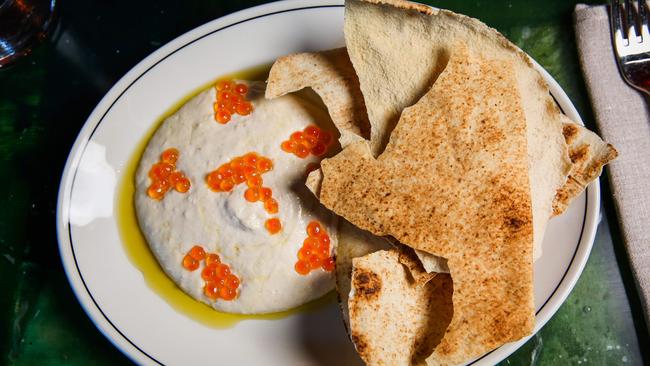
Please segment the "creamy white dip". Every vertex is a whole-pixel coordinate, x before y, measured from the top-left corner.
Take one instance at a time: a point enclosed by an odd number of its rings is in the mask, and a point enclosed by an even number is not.
[[[216,97],[214,88],[205,91],[190,100],[173,115],[165,120],[150,140],[142,157],[136,175],[135,205],[140,227],[151,249],[164,271],[189,295],[221,311],[246,314],[275,312],[292,308],[328,293],[334,286],[333,273],[318,269],[305,276],[295,273],[294,266],[297,260],[297,253],[306,237],[306,226],[312,220],[318,220],[325,226],[332,240],[332,249],[337,245],[334,218],[322,208],[304,185],[306,165],[319,160],[313,156],[303,160],[281,150],[280,145],[290,134],[311,124],[321,125],[331,123],[325,110],[299,97],[292,95],[266,101],[263,96],[263,83],[250,84],[249,98],[254,106],[254,112],[247,116],[233,115],[231,121],[224,125],[215,122],[213,106]],[[265,211],[262,202],[249,203],[244,198],[245,184],[238,185],[230,192],[213,192],[206,185],[204,176],[232,158],[254,152],[272,159],[274,166],[273,170],[263,175],[264,186],[273,189],[273,197],[279,202],[279,214],[271,215]],[[204,264],[195,271],[188,271],[182,267],[182,259],[193,245],[202,245],[207,252],[216,252],[241,280],[237,298],[231,301],[211,300],[203,294],[204,282],[200,275]],[[180,153],[176,167],[191,180],[191,189],[186,194],[170,190],[160,202],[152,199],[145,193],[151,182],[147,172],[166,148],[177,148]],[[269,234],[263,225],[269,217],[280,217],[283,226],[282,232],[274,235]]]

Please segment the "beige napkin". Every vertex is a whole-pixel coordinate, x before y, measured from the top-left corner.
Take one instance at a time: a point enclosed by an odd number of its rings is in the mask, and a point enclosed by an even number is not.
[[[632,271],[636,280],[646,319],[646,324],[650,324],[650,119],[650,99],[625,83],[619,73],[612,48],[608,12],[605,6],[589,6],[578,4],[574,14],[576,37],[580,58],[600,134],[608,142],[614,145],[619,153],[618,158],[609,165],[608,169],[613,196]]]

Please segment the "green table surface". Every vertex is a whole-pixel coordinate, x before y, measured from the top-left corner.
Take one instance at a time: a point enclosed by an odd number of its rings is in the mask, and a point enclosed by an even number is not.
[[[265,1],[128,1],[62,0],[58,5],[58,21],[49,38],[13,67],[0,71],[0,181],[5,185],[0,200],[0,364],[27,365],[117,365],[131,363],[96,328],[81,308],[69,286],[59,258],[55,226],[57,191],[65,160],[76,136],[91,111],[113,84],[134,65],[166,42],[203,23],[235,11],[256,5]],[[603,199],[602,219],[590,258],[574,290],[552,319],[521,348],[501,364],[506,365],[597,365],[642,364],[650,362],[650,342],[617,224],[606,177],[602,175]],[[572,22],[574,2],[570,0],[534,1],[481,1],[445,0],[426,3],[476,17],[499,30],[531,55],[555,77],[573,101],[589,127],[595,128],[577,57]]]

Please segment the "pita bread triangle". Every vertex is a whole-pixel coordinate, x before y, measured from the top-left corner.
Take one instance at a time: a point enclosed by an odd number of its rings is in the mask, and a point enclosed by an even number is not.
[[[320,95],[341,135],[340,141],[342,148],[362,138],[369,138],[369,126],[365,110],[366,110],[359,84],[344,48],[327,51],[293,54],[279,58],[274,64],[269,77],[266,93],[266,98],[274,98],[309,86]],[[571,143],[569,156],[578,156],[573,150],[579,149],[587,154],[580,154],[580,159],[571,162],[571,174],[563,186],[557,190],[553,203],[553,215],[559,215],[567,208],[571,201],[581,193],[588,184],[599,176],[603,166],[616,157],[616,150],[591,131],[561,115],[566,144]],[[415,251],[428,272],[449,273],[445,259],[422,251]],[[318,197],[323,173],[318,170],[311,174],[306,184]],[[541,255],[541,249],[535,248],[535,260]],[[575,136],[587,136],[590,138],[575,138]],[[345,230],[353,226],[348,225],[340,230]],[[350,233],[349,237],[355,237],[356,233]],[[535,245],[540,246],[542,241],[537,241]],[[379,250],[382,246],[378,246],[375,250]]]
[[[336,156],[322,162],[323,179],[320,202],[355,225],[376,235],[390,235],[409,246],[446,258],[454,284],[454,315],[444,337],[430,358],[434,362],[459,363],[530,333],[534,322],[532,283],[532,247],[533,235],[531,195],[527,171],[526,125],[517,89],[512,61],[484,59],[459,46],[443,72],[429,92],[415,105],[404,110],[385,151],[375,160],[365,142],[353,143]],[[453,88],[463,81],[468,88]]]
[[[403,254],[397,249],[379,251],[354,259],[351,283],[352,289],[349,301],[351,338],[360,356],[367,365],[424,365],[426,359],[441,340],[452,317],[453,310],[451,301],[453,289],[451,278],[448,274],[440,274],[424,283],[418,283],[413,274],[422,276],[426,274],[414,255]],[[411,268],[407,269],[403,262],[410,262]]]
[[[541,244],[546,225],[552,214],[552,204],[556,192],[565,182],[570,166],[566,145],[562,133],[561,113],[554,102],[542,77],[533,67],[529,57],[496,31],[475,19],[443,10],[436,10],[423,5],[398,0],[386,1],[372,0],[368,1],[350,0],[346,4],[344,32],[347,50],[358,77],[371,124],[371,149],[375,157],[379,154],[390,138],[392,129],[402,110],[416,102],[426,93],[442,71],[457,44],[464,43],[474,53],[490,59],[511,60],[514,69],[527,127],[530,180],[532,184],[534,231],[536,252],[541,251]]]

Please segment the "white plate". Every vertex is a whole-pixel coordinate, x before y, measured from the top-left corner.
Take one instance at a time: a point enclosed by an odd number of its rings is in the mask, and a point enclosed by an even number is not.
[[[219,76],[253,66],[272,62],[275,58],[293,52],[329,49],[343,45],[343,1],[323,0],[294,0],[273,3],[241,11],[208,23],[181,36],[159,49],[128,72],[105,96],[87,120],[70,153],[61,182],[57,212],[57,224],[60,252],[69,281],[82,306],[100,331],[118,348],[137,363],[176,365],[214,363],[233,365],[276,365],[355,364],[359,362],[346,336],[337,306],[333,304],[312,312],[294,314],[278,320],[246,320],[228,329],[213,329],[176,311],[145,283],[142,274],[129,260],[121,243],[115,215],[117,184],[130,157],[162,113],[192,91]],[[596,180],[570,207],[561,217],[552,220],[546,232],[543,255],[535,265],[535,301],[537,309],[536,332],[548,321],[569,294],[584,267],[593,243],[599,212],[599,186]],[[580,121],[580,117],[568,98],[551,76],[539,67],[555,98],[566,114],[574,120]],[[524,340],[503,346],[475,361],[476,365],[495,364],[524,344]]]

